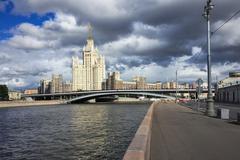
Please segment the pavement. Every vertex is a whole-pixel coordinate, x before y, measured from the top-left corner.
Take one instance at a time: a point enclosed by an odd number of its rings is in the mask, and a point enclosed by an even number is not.
[[[237,113],[240,113],[240,104],[233,104],[221,103],[217,103],[215,102],[214,104],[216,113],[217,113],[217,109],[219,108],[223,108],[231,110],[230,111],[229,116],[230,120],[237,120]],[[200,103],[192,101],[191,102],[185,103],[181,103],[182,105],[192,108],[194,110],[204,112],[206,111],[206,104],[207,106],[206,102],[198,102]]]
[[[154,108],[152,129],[152,133],[150,149],[151,160],[240,160],[240,125],[233,124],[219,119],[208,117],[204,115],[200,112],[193,111],[192,109],[173,103],[167,104],[160,104]]]

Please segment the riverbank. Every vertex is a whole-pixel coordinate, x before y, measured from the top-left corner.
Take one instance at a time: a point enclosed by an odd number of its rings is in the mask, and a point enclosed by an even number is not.
[[[0,108],[14,107],[18,107],[33,106],[37,106],[52,105],[65,104],[65,101],[61,100],[49,100],[33,101],[25,101],[22,100],[18,101],[0,101]],[[119,105],[124,104],[150,104],[153,102],[147,101],[115,101],[113,102],[99,102],[96,104],[121,104]],[[84,103],[87,104],[95,104],[95,102],[93,103]]]
[[[49,105],[52,105],[63,104],[63,101],[61,100],[54,100],[38,101],[24,101],[20,100],[22,101],[0,101],[0,108],[12,107],[16,107],[31,106]]]
[[[158,102],[153,102],[149,108],[148,111],[139,127],[132,141],[124,155],[123,160],[146,160],[150,159],[150,146],[152,130],[152,121],[153,117],[154,107],[160,103]]]

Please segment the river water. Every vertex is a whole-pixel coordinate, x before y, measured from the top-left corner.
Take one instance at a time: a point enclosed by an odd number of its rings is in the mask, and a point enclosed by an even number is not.
[[[148,108],[149,104],[79,104],[73,105],[39,106],[11,108],[4,108],[0,109],[0,159],[3,160],[52,160],[99,160],[103,159],[110,160],[118,160],[122,158]]]

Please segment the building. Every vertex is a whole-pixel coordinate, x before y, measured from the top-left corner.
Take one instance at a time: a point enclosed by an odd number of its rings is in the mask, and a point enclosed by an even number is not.
[[[172,81],[171,81],[169,85],[170,85],[170,89],[176,89],[176,85],[177,87],[176,82]]]
[[[161,89],[161,82],[151,83],[147,83],[146,81],[146,77],[138,76],[133,77],[132,81],[125,81],[121,80],[120,76],[120,72],[116,71],[117,72],[108,73],[108,76],[105,83],[104,81],[102,85],[104,89],[111,90],[118,90],[116,89],[123,90],[128,90],[137,89],[141,90],[148,89],[154,90]]]
[[[51,93],[62,93],[63,91],[63,78],[61,74],[58,75],[54,74],[52,75],[51,88]]]
[[[136,81],[136,89],[146,89],[147,87],[146,81],[146,77],[138,76],[137,76],[132,79],[135,83]]]
[[[80,63],[80,61],[79,57],[72,57],[72,89],[73,91],[86,90],[102,90],[102,83],[105,78],[105,61],[103,56],[99,54],[98,48],[97,50],[94,45],[94,41],[92,35],[92,29],[90,25],[89,28],[89,33],[86,46],[83,47],[82,58],[83,56],[83,63]]]
[[[72,86],[71,82],[66,82],[64,83],[63,84],[63,91],[64,93],[69,92],[73,91],[72,90]]]
[[[40,81],[39,94],[46,94],[51,93],[51,90],[52,80],[42,80]]]
[[[162,89],[170,89],[170,82],[165,82],[163,83],[162,84]]]
[[[183,89],[189,89],[190,88],[190,84],[188,83],[184,83],[182,84],[178,84],[178,88]]]
[[[24,94],[26,95],[33,94],[38,94],[38,88],[31,88],[33,89],[28,89],[24,90]]]
[[[230,76],[218,82],[217,85],[219,88],[227,87],[228,86],[232,86],[232,85],[240,82],[240,72],[230,72],[229,75]]]
[[[229,103],[236,103],[240,104],[240,72],[230,72],[228,77],[222,80],[217,83],[216,91],[216,95],[215,97],[216,101],[220,102]]]
[[[197,85],[194,81],[191,85],[190,83],[190,89],[196,89]]]
[[[21,100],[22,94],[21,92],[17,91],[9,91],[8,94],[9,100]]]

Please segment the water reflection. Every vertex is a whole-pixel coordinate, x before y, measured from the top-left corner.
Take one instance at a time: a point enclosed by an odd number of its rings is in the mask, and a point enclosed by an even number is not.
[[[136,131],[139,124],[147,111],[148,105],[139,105],[99,104],[85,104],[83,105],[65,105],[42,107],[9,108],[4,109],[0,109],[0,155],[1,159],[82,159],[86,160],[91,159],[121,159],[125,151]]]

